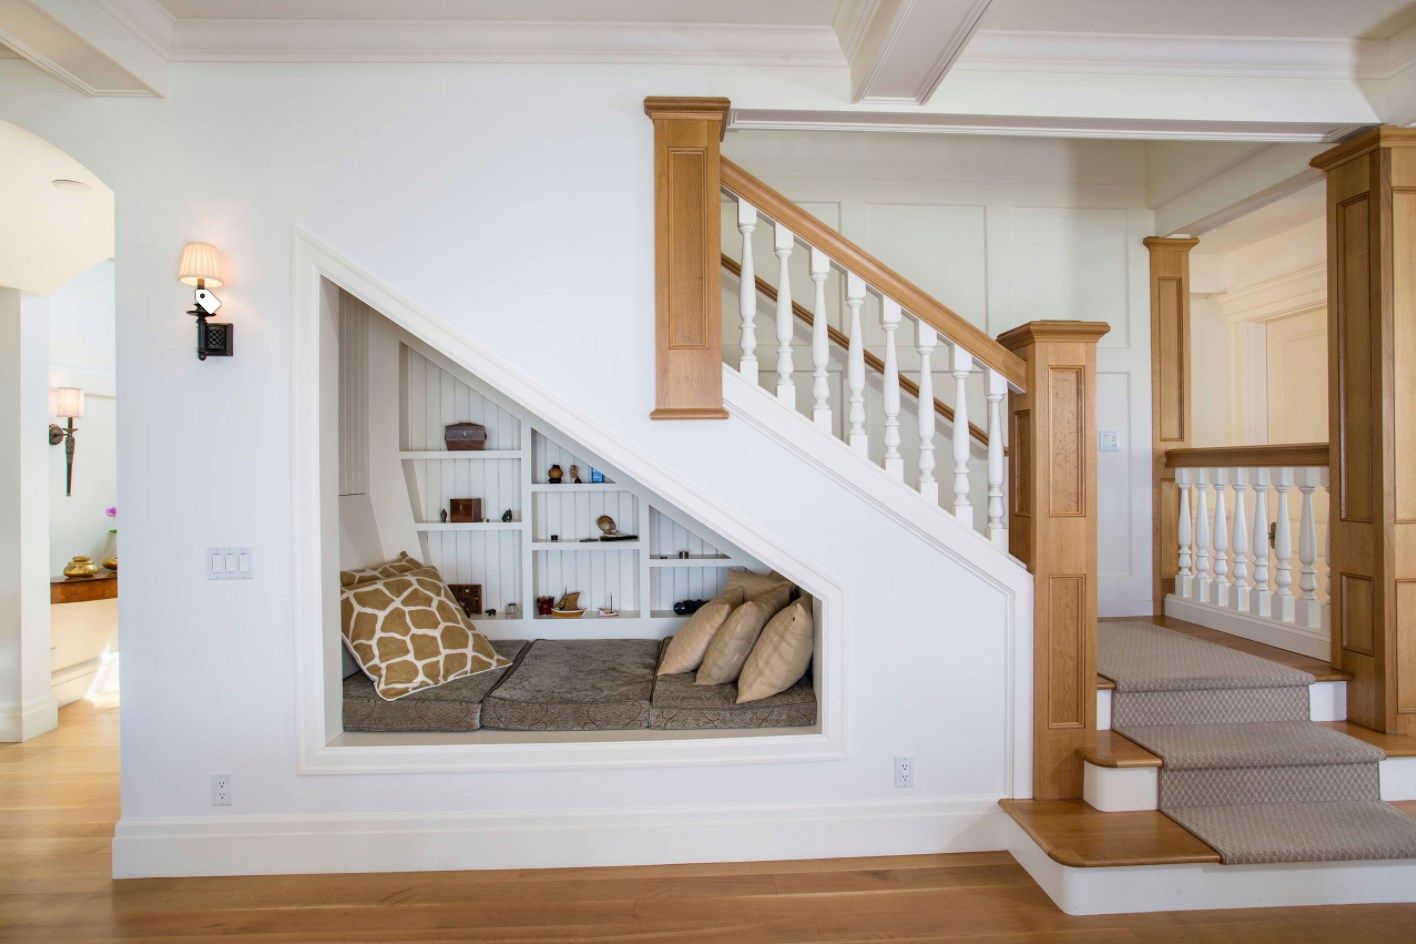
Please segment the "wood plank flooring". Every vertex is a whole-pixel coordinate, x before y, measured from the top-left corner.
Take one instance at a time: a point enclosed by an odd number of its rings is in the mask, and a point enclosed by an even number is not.
[[[1073,918],[1060,913],[1006,853],[597,869],[135,880],[112,882],[109,846],[118,811],[117,707],[78,704],[61,710],[61,729],[21,745],[0,745],[0,940],[8,944],[97,944],[103,942],[294,944],[403,944],[574,942],[646,944],[829,944],[871,941],[1108,944],[1385,942],[1416,940],[1416,906],[1357,906]]]

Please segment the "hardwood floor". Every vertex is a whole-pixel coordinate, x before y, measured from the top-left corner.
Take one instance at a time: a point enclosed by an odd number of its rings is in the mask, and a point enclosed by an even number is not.
[[[61,729],[21,745],[0,745],[0,940],[8,944],[92,944],[98,942],[317,944],[332,942],[486,942],[630,942],[634,944],[905,941],[1048,942],[1114,944],[1379,942],[1416,940],[1416,906],[1331,907],[1072,918],[1059,912],[1006,853],[599,869],[136,880],[111,881],[109,844],[118,814],[118,714],[116,706],[79,703],[61,710]]]

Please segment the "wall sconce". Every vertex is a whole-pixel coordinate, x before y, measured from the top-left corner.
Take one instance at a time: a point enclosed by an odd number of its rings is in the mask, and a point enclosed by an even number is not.
[[[74,420],[83,416],[84,393],[80,388],[60,387],[52,391],[53,412],[56,417],[67,420],[67,428],[63,428],[56,424],[49,425],[49,445],[65,444],[66,462],[66,496],[72,496],[72,474],[76,432]]]
[[[214,315],[223,303],[209,290],[223,285],[219,258],[215,247],[207,243],[194,242],[185,244],[179,268],[179,281],[196,288],[194,295],[194,308],[187,313],[197,318],[197,357],[203,361],[209,356],[233,356],[234,327],[228,323],[208,323],[207,318]]]

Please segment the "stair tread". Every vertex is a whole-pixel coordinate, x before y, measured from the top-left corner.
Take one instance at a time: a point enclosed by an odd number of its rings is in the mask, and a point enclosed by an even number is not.
[[[1161,767],[1163,762],[1161,758],[1115,731],[1095,731],[1090,734],[1086,744],[1076,751],[1084,761],[1098,767],[1115,768],[1136,768]]]
[[[1148,621],[1157,626],[1186,634],[1202,640],[1260,657],[1310,674],[1319,682],[1352,680],[1351,674],[1334,668],[1330,663],[1185,621],[1169,617],[1151,617]],[[1145,620],[1145,617],[1110,617],[1100,621]]]
[[[1225,864],[1266,864],[1286,862],[1364,861],[1416,858],[1416,820],[1401,810],[1379,800],[1358,800],[1177,807],[1167,809],[1168,815],[1200,837],[1206,837],[1221,848]]]
[[[1337,764],[1374,763],[1384,759],[1381,750],[1368,743],[1345,736],[1329,727],[1309,721],[1278,721],[1217,724],[1141,726],[1122,728],[1122,734],[1165,759],[1165,766],[1175,769],[1223,768],[1243,768]]]
[[[1382,733],[1348,721],[1318,722],[1334,730],[1365,742],[1379,748],[1390,758],[1416,757],[1416,737],[1397,733]]]
[[[1163,813],[1156,811],[1102,813],[1081,800],[1001,800],[1000,805],[1050,858],[1066,866],[1085,867],[1140,866],[1220,862],[1220,855]]]

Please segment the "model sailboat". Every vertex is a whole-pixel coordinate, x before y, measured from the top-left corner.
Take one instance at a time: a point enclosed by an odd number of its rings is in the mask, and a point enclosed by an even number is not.
[[[558,618],[580,618],[585,612],[585,608],[579,605],[579,592],[563,591],[562,595],[552,609],[551,616]]]

